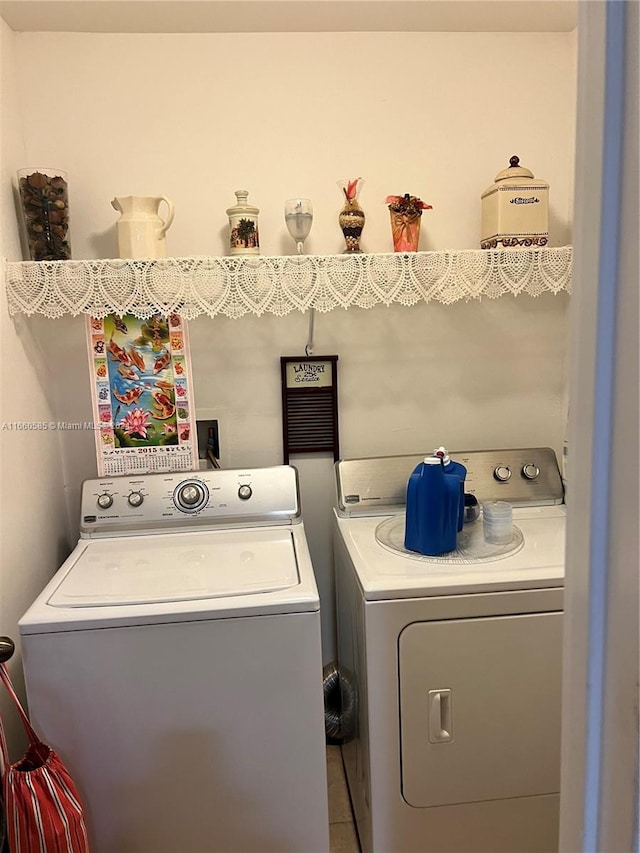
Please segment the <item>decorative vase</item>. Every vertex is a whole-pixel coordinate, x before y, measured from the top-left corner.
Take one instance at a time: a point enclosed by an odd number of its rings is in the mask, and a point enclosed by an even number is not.
[[[366,217],[358,202],[359,191],[364,182],[362,178],[351,180],[344,180],[338,181],[338,185],[341,189],[345,199],[345,203],[338,217],[339,224],[345,240],[346,246],[344,253],[362,253],[360,246],[360,240]]]
[[[403,196],[388,196],[386,202],[389,208],[394,252],[418,252],[421,218],[424,210],[432,209],[432,206],[427,204],[417,197],[407,193]]]
[[[259,208],[248,204],[248,190],[239,190],[234,192],[238,203],[226,210],[229,219],[229,247],[231,255],[242,254],[260,254],[258,223]]]
[[[30,168],[18,170],[18,184],[23,224],[30,258],[34,261],[53,260],[67,260],[71,258],[71,250],[69,238],[69,207],[67,173],[61,170],[46,168]]]
[[[421,217],[419,213],[409,214],[403,213],[390,210],[390,217],[392,233],[394,252],[417,252],[419,244]]]

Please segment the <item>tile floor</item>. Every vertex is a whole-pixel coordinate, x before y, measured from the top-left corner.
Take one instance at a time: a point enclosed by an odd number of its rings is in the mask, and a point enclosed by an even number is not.
[[[340,746],[327,746],[327,766],[330,833],[330,853],[361,853],[357,837],[343,765]]]

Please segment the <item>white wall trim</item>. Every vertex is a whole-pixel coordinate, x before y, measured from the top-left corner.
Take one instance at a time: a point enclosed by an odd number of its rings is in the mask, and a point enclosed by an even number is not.
[[[576,170],[575,279],[579,283],[571,310],[571,405],[569,423],[570,462],[563,704],[563,740],[560,851],[628,851],[637,840],[638,764],[638,368],[637,345],[638,284],[638,188],[627,178],[638,170],[638,3],[601,1],[581,4],[579,24],[578,118]]]

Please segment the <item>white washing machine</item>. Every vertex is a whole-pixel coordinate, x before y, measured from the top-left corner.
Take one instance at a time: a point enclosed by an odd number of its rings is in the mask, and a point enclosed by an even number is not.
[[[403,456],[342,461],[336,464],[337,492],[334,539],[338,612],[338,647],[343,689],[351,691],[343,705],[357,708],[351,738],[341,747],[362,849],[366,853],[539,853],[557,851],[560,766],[561,643],[565,521],[562,486],[555,455],[548,447],[451,454],[468,469],[465,490],[482,500],[504,500],[513,504],[514,534],[507,547],[485,544],[481,519],[463,526],[456,551],[435,559],[408,552],[403,547],[405,490],[408,478],[422,456]]]
[[[87,807],[92,849],[97,853],[239,853],[329,850],[319,599],[301,517],[297,473],[291,466],[214,471],[91,480],[83,484],[81,537],[75,549],[19,623],[30,713],[34,726],[65,760]]]

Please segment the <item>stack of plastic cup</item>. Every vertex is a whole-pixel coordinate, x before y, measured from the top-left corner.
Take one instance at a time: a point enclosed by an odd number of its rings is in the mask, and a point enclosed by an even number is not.
[[[483,525],[484,537],[487,542],[498,544],[507,544],[511,542],[513,537],[513,526],[512,507],[509,503],[502,501],[495,501],[483,503]]]

